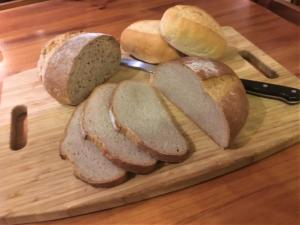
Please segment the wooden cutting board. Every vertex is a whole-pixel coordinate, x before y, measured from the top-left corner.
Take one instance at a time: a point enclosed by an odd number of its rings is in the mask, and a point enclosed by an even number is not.
[[[168,107],[180,125],[191,145],[192,155],[183,163],[165,165],[149,175],[137,175],[125,183],[116,187],[107,189],[93,187],[84,183],[73,176],[70,162],[61,160],[58,153],[59,144],[66,124],[74,108],[60,105],[48,95],[42,86],[36,74],[36,68],[10,77],[4,81],[0,114],[0,222],[11,224],[48,220],[72,216],[110,208],[149,198],[184,188],[227,173],[253,163],[285,148],[299,141],[299,105],[290,106],[278,101],[256,97],[248,95],[250,103],[250,114],[246,124],[236,139],[233,148],[225,150],[221,149],[179,111],[169,103]],[[278,63],[255,46],[231,27],[224,27],[224,31],[228,40],[230,47],[223,61],[233,68],[238,75],[243,78],[252,79],[291,86],[299,88],[299,80]],[[28,112],[28,139],[27,144],[24,148],[17,151],[12,151],[9,144],[10,132],[11,110],[18,105],[26,105]],[[237,54],[236,48],[249,50],[269,66],[278,72],[279,78],[269,79],[259,72]],[[122,67],[119,73],[112,78],[112,82],[127,79],[146,80],[148,75],[144,72]]]

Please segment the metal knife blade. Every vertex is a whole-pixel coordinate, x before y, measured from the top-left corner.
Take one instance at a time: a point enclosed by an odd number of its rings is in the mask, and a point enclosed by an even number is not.
[[[140,70],[151,73],[155,73],[156,67],[156,65],[155,64],[151,64],[144,62],[128,57],[124,58],[123,56],[121,59],[121,64],[126,66]]]
[[[300,103],[300,90],[295,88],[268,83],[257,81],[244,79],[240,79],[242,82],[245,88],[247,93],[250,94],[266,98],[269,98],[282,101],[288,104],[296,104]],[[157,65],[153,64],[146,63],[132,58],[131,57],[121,58],[121,64],[126,66],[154,74],[155,74],[156,68]]]

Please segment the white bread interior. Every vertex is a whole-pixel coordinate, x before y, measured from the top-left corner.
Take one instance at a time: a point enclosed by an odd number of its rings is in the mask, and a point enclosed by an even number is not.
[[[93,143],[88,140],[84,139],[81,129],[80,123],[85,101],[75,109],[75,110],[67,126],[65,131],[65,135],[61,144],[60,154],[63,158],[67,159],[72,163],[73,167],[74,174],[83,181],[93,185],[107,187],[113,186],[121,183],[125,181],[127,177],[126,172],[122,169],[116,166],[103,156],[100,151]]]
[[[82,126],[87,136],[87,138],[97,145],[104,155],[115,164],[128,171],[136,173],[147,173],[155,170],[156,160],[147,153],[140,149],[123,134],[119,132],[113,127],[112,119],[109,112],[111,99],[113,92],[117,86],[116,84],[107,83],[96,88],[88,99],[84,109],[84,114],[82,118]]]
[[[147,83],[132,81],[122,81],[116,89],[113,96],[111,107],[112,112],[115,118],[116,124],[120,129],[129,138],[139,146],[149,153],[158,160],[170,162],[178,162],[184,160],[188,154],[188,149],[186,141],[172,120],[158,96],[154,88],[153,88]]]

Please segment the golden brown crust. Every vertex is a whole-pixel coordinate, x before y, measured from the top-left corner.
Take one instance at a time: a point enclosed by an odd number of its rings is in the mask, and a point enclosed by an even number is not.
[[[222,31],[219,25],[211,15],[210,15],[202,9],[196,6],[188,5],[177,5],[174,7],[181,16],[182,17],[190,20],[205,26],[214,32],[219,34],[220,36],[224,35],[222,33]]]
[[[185,66],[193,70],[201,80],[205,80],[214,77],[219,77],[224,75],[235,76],[236,76],[234,72],[230,67],[223,63],[217,60],[213,59],[206,58],[200,57],[183,57],[177,60]]]
[[[245,90],[242,85],[241,81],[237,78],[235,84],[234,84],[231,89],[233,89],[221,99],[220,104],[222,108],[229,125],[230,135],[228,146],[232,145],[234,139],[237,135],[245,123],[247,119],[249,111],[249,105]]]
[[[116,186],[127,181],[129,177],[127,173],[126,173],[118,178],[110,181],[106,181],[105,183],[95,182],[94,181],[82,176],[81,175],[75,167],[73,172],[75,177],[76,177],[85,182],[95,187],[100,187],[107,188]]]
[[[71,121],[71,119],[73,116],[75,112],[76,108],[74,106],[74,109],[64,129],[63,134],[63,138],[60,140],[59,145],[59,154],[61,158],[61,159],[65,160],[69,158],[67,156],[64,152],[63,147],[63,142],[67,135],[68,128]],[[80,104],[85,104],[85,102],[84,102]]]
[[[211,59],[207,59],[199,57],[187,57],[177,60],[173,61],[172,63],[178,63],[185,66],[194,72],[203,88],[208,95],[214,100],[222,113],[223,113],[228,125],[228,141],[223,147],[227,147],[231,145],[234,139],[245,123],[247,118],[249,109],[247,95],[246,97],[246,92],[240,80],[233,70],[225,64],[219,61]],[[203,67],[210,66],[214,67],[210,71],[206,71]],[[196,64],[193,66],[192,64]],[[204,66],[200,65],[203,64]]]
[[[118,121],[116,117],[116,125],[119,129],[119,132],[121,132],[141,149],[148,153],[150,155],[154,158],[161,161],[167,162],[171,162],[175,163],[176,162],[180,162],[184,161],[187,157],[188,156],[188,152],[187,150],[186,154],[180,155],[168,155],[159,153],[157,150],[151,148],[145,144],[143,140],[130,129],[125,127],[121,127],[120,123]],[[112,110],[113,113],[113,107],[111,110]]]
[[[193,56],[201,56],[215,58],[220,58],[224,53],[227,45],[226,40],[223,35],[220,27],[216,21],[208,14],[204,11],[199,8],[192,6],[182,5],[178,5],[168,9],[163,15],[160,25],[160,30],[162,35],[167,42],[175,48],[180,51],[188,55]]]
[[[88,133],[87,135],[87,139],[95,144],[99,149],[103,155],[117,166],[127,171],[139,174],[146,174],[151,172],[155,170],[157,165],[155,164],[154,164],[147,166],[143,166],[131,164],[127,163],[123,161],[118,158],[114,157],[110,153],[110,152],[107,147],[102,140],[94,134]]]
[[[149,63],[160,63],[165,62],[179,58],[180,56],[179,52],[168,44],[161,36],[159,32],[159,20],[153,21],[139,21],[133,24],[128,27],[122,32],[120,41],[122,49],[130,54],[136,58]],[[156,24],[157,22],[157,30],[152,30],[153,23]],[[135,26],[143,27],[145,28],[135,28]],[[152,23],[151,25],[148,23]]]

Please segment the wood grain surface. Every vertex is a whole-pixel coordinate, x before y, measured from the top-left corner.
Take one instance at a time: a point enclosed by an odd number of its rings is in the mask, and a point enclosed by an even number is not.
[[[228,224],[299,224],[299,164],[299,144],[288,150],[270,158],[260,163],[223,177],[188,189],[140,203],[86,216],[54,222],[49,224],[97,224],[101,222],[108,224],[173,224],[177,223]],[[63,31],[79,29],[108,32],[118,37],[122,29],[132,22],[138,19],[158,19],[166,8],[181,1],[145,1],[116,0],[107,2],[106,7],[98,7],[98,1],[52,1],[0,12],[0,49],[4,56],[4,61],[0,65],[0,79],[35,66],[40,48],[45,41],[54,35]],[[184,1],[185,4],[195,4],[205,9],[211,14],[223,25],[228,25],[232,26],[296,75],[300,76],[299,61],[299,28],[279,17],[247,0],[224,0],[214,1],[196,0],[194,1]]]
[[[6,2],[1,1],[0,6],[0,10],[11,9],[11,8],[20,7],[20,6],[32,4],[37,2],[46,1],[44,0],[14,0],[10,1],[6,1]]]

